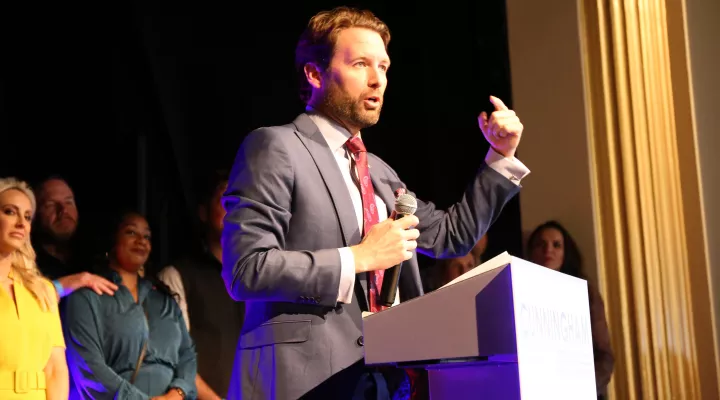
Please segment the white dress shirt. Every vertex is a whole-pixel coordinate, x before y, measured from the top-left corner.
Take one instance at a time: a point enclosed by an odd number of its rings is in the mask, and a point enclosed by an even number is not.
[[[334,121],[326,117],[308,106],[306,111],[323,136],[335,158],[352,200],[359,227],[363,228],[363,211],[361,194],[351,175],[351,156],[345,145],[348,139],[352,136],[349,131]],[[488,152],[485,159],[486,164],[518,185],[521,179],[527,176],[530,172],[525,165],[515,158],[506,158],[496,152],[491,148]],[[355,281],[355,262],[353,254],[349,247],[339,249],[341,261],[341,276],[337,301],[345,304],[351,304]],[[378,223],[388,218],[386,204],[375,194],[376,208],[378,212]],[[399,295],[395,299],[395,305],[399,300]],[[357,171],[354,169],[353,173],[357,175]]]

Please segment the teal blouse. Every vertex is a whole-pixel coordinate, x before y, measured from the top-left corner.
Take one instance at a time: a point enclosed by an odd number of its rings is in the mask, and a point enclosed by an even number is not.
[[[179,307],[174,298],[154,287],[151,282],[140,278],[138,285],[138,303],[135,302],[129,290],[122,284],[118,274],[112,271],[107,277],[120,287],[114,296],[100,295],[89,289],[81,289],[66,298],[63,323],[67,345],[67,357],[71,380],[71,390],[70,399],[114,399],[143,400],[164,394],[171,388],[176,387],[184,391],[188,400],[196,397],[195,379],[197,366],[195,348],[187,330]],[[133,385],[129,381],[134,371],[144,340],[149,336],[145,358]],[[146,325],[145,310],[148,316]]]

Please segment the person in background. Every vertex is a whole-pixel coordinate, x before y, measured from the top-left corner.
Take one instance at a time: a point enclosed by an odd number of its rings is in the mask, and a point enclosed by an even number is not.
[[[82,287],[90,288],[99,294],[105,294],[112,295],[117,288],[115,284],[100,276],[87,272],[89,261],[83,261],[78,254],[76,236],[79,216],[74,194],[72,190],[65,180],[55,175],[40,182],[36,187],[38,205],[37,216],[35,223],[36,236],[34,237],[38,267],[43,274],[52,280],[58,294],[62,298]]]
[[[467,254],[463,256],[445,259],[439,259],[430,267],[426,267],[423,271],[427,276],[423,283],[426,292],[430,292],[443,286],[474,268],[480,265],[483,261],[482,257],[487,247],[488,239],[486,233]]]
[[[58,312],[57,296],[52,284],[41,275],[35,264],[35,253],[30,241],[31,223],[35,210],[35,199],[33,193],[25,183],[12,178],[2,178],[0,182],[0,399],[7,400],[64,400],[68,398],[68,371],[65,356],[65,345]]]
[[[120,287],[114,296],[102,296],[87,288],[78,290],[67,298],[64,313],[64,328],[68,343],[68,363],[74,387],[70,399],[150,399],[177,400],[196,397],[195,379],[196,371],[196,357],[193,343],[188,333],[182,312],[165,284],[139,277],[138,270],[147,262],[151,249],[151,233],[146,218],[134,212],[126,212],[117,220],[112,222],[108,242],[106,277]]]
[[[201,250],[191,252],[160,271],[158,276],[176,295],[188,328],[196,345],[198,357],[198,373],[196,381],[199,400],[215,400],[226,396],[230,385],[235,350],[243,322],[244,312],[244,302],[236,302],[228,295],[221,275],[222,265],[221,238],[225,213],[221,200],[222,195],[227,188],[228,176],[227,171],[215,171],[204,183],[197,209],[203,235]]]
[[[565,228],[558,221],[549,221],[540,225],[533,231],[528,240],[529,260],[534,263],[579,278],[586,279],[582,272],[582,258],[576,243]],[[614,368],[614,358],[611,346],[609,331],[605,315],[604,304],[599,291],[588,282],[591,328],[598,399],[603,399]]]

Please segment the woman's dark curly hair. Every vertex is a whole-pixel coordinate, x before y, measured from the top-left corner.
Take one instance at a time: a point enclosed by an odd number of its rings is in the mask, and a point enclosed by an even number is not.
[[[572,276],[585,279],[582,269],[582,257],[576,243],[566,229],[557,221],[551,220],[540,225],[530,234],[528,241],[528,251],[532,253],[532,249],[540,234],[547,229],[554,229],[560,232],[563,236],[564,250],[564,256],[562,265],[559,271]]]
[[[102,256],[96,258],[96,260],[103,260],[96,263],[97,272],[102,273],[107,272],[110,268],[109,262],[113,249],[116,245],[117,235],[118,231],[123,223],[131,216],[139,216],[147,221],[147,218],[141,213],[131,209],[125,209],[107,220],[108,222],[104,229],[104,233],[101,237],[102,242],[100,245]],[[176,296],[167,285],[155,276],[146,274],[144,279],[150,282],[156,290],[171,297]],[[151,270],[146,263],[145,268],[146,273]]]

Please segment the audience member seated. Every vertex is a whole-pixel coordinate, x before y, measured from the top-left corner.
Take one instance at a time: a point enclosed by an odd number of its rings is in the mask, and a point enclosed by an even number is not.
[[[196,381],[199,400],[218,400],[227,395],[232,374],[235,351],[242,327],[244,314],[244,303],[234,301],[228,294],[221,276],[222,264],[221,237],[225,212],[221,202],[221,197],[227,186],[228,177],[225,171],[217,171],[207,181],[201,193],[198,208],[198,216],[202,226],[203,236],[201,249],[190,253],[162,270],[159,276],[177,296],[179,303],[196,346],[198,357],[198,373]]]
[[[549,221],[539,226],[533,231],[528,240],[529,260],[539,265],[576,277],[585,279],[582,270],[582,259],[578,247],[566,229],[559,223],[555,221]],[[598,290],[588,283],[592,337],[598,398],[604,398],[606,390],[614,368],[614,358],[610,342],[610,337],[605,314],[603,301]]]
[[[164,284],[139,277],[138,270],[147,262],[151,249],[151,233],[146,219],[137,213],[127,212],[111,224],[108,236],[106,277],[120,287],[114,296],[102,296],[87,288],[78,290],[67,298],[64,313],[64,327],[68,345],[68,364],[72,380],[71,399],[174,399],[195,398],[196,353],[179,306]]]
[[[37,265],[41,272],[55,283],[58,294],[63,297],[82,287],[89,287],[99,294],[107,294],[112,295],[117,288],[113,283],[99,276],[86,272],[89,268],[89,260],[83,260],[78,256],[77,245],[75,240],[78,222],[78,211],[73,192],[67,183],[60,177],[51,177],[37,185],[37,193],[38,207],[35,227],[36,233],[34,240],[37,251]]]
[[[35,263],[35,254],[30,242],[31,223],[35,209],[35,198],[27,185],[12,178],[0,179],[0,399],[7,400],[21,399],[26,400],[65,400],[68,396],[68,372],[65,357],[65,346],[58,312],[57,297],[53,285],[40,274]]]

